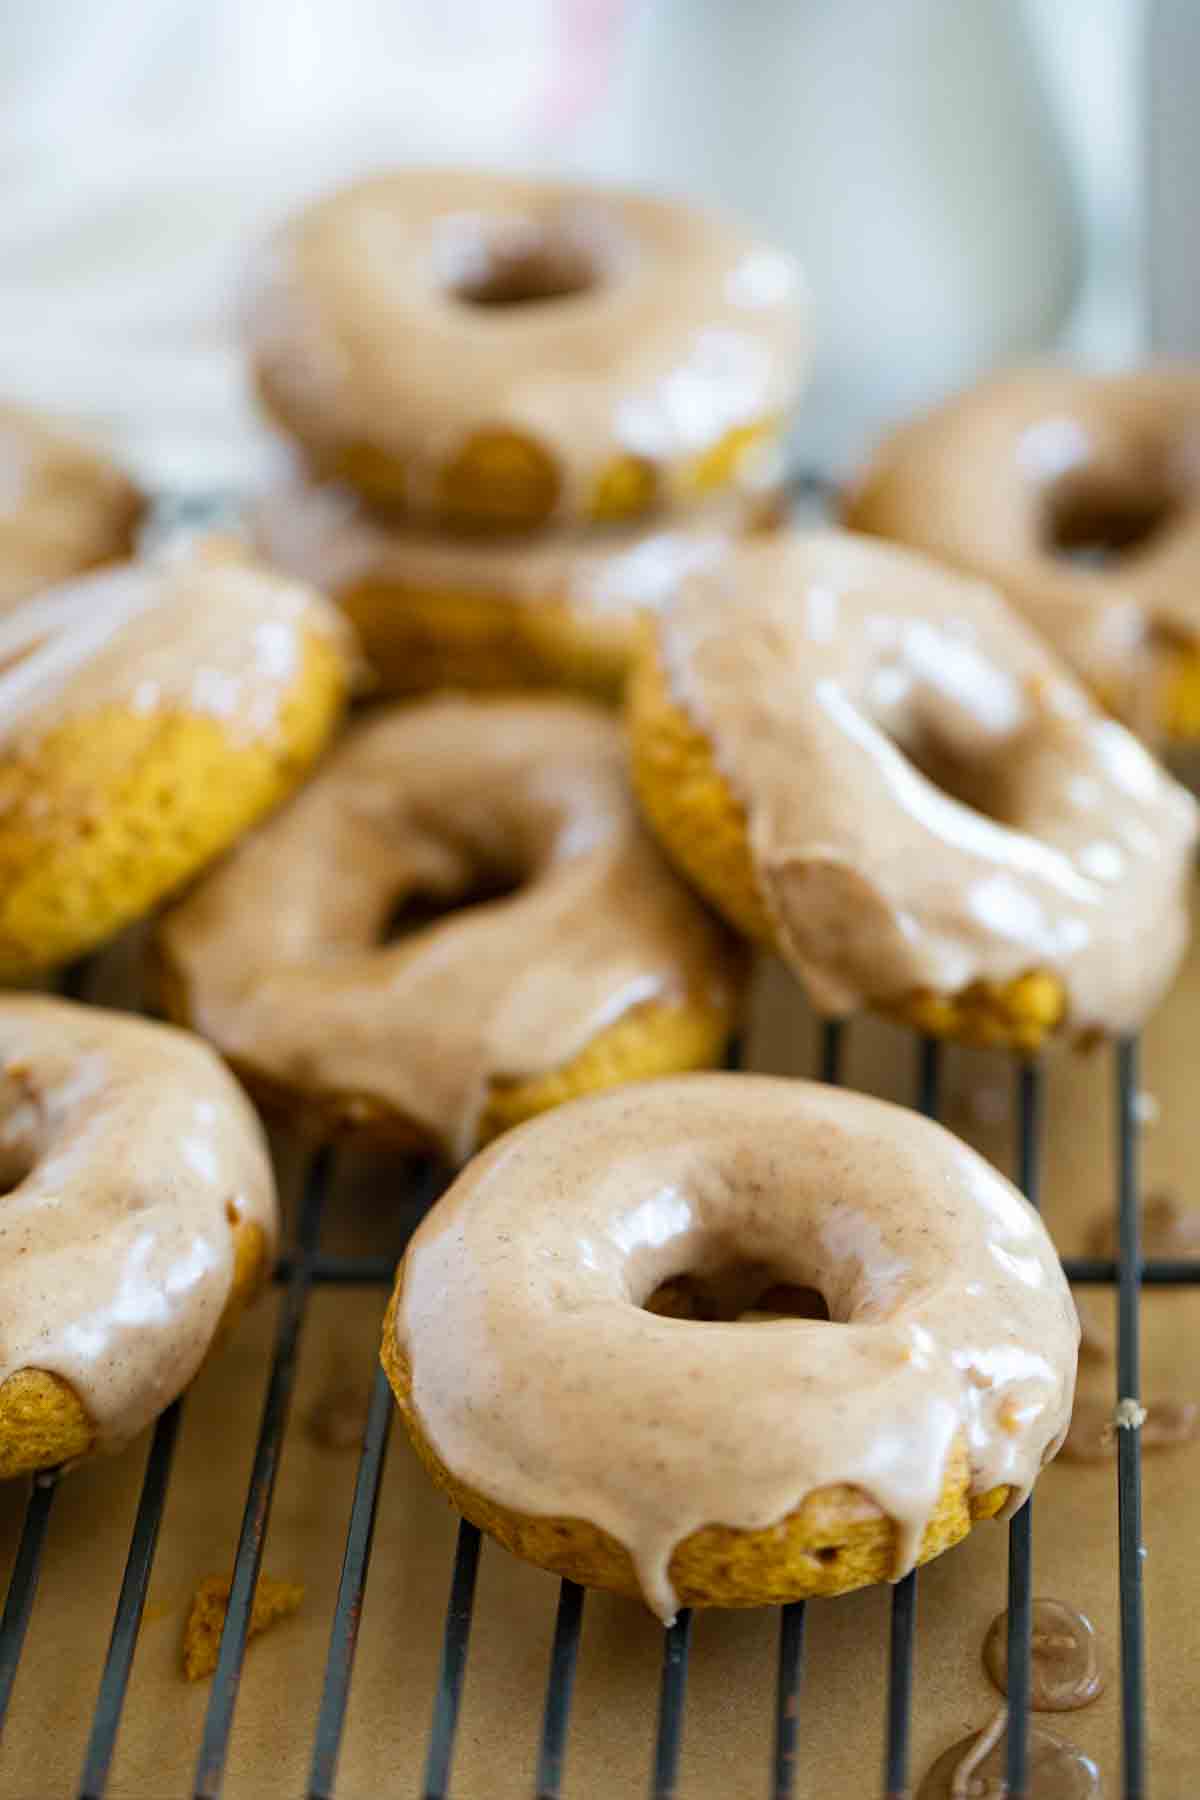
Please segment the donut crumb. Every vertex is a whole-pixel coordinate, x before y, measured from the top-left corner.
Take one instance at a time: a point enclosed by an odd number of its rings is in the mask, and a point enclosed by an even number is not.
[[[183,1671],[187,1680],[195,1682],[211,1676],[216,1669],[221,1636],[227,1612],[231,1583],[228,1576],[210,1575],[202,1579],[195,1590],[183,1635],[182,1652]],[[248,1635],[252,1639],[279,1621],[296,1613],[304,1597],[304,1585],[261,1575],[255,1593]]]

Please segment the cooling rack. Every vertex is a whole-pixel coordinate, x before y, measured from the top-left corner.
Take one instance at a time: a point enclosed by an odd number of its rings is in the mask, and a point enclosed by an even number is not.
[[[283,1292],[261,1418],[234,1558],[230,1598],[190,1793],[198,1800],[214,1800],[221,1793],[249,1627],[308,1304],[314,1287],[388,1286],[397,1256],[339,1256],[322,1253],[322,1225],[334,1171],[334,1153],[324,1149],[308,1164],[292,1240],[273,1273]],[[391,1390],[376,1368],[357,1471],[319,1703],[312,1725],[309,1800],[333,1800],[392,1417]],[[166,1500],[184,1399],[164,1412],[153,1432],[78,1787],[79,1800],[99,1800],[106,1792]],[[1117,1149],[1114,1206],[1119,1257],[1066,1259],[1071,1281],[1117,1288],[1116,1400],[1139,1399],[1139,1297],[1141,1284],[1177,1285],[1200,1282],[1200,1265],[1186,1261],[1142,1261],[1138,1238],[1138,1045],[1124,1040],[1111,1051],[1116,1092]],[[1148,1746],[1145,1726],[1140,1437],[1136,1428],[1117,1431],[1121,1727],[1124,1796],[1138,1800],[1146,1791]],[[439,1670],[429,1705],[428,1747],[418,1800],[450,1800],[456,1730],[469,1653],[481,1540],[478,1528],[462,1521],[450,1570]],[[1031,1656],[1033,1500],[1010,1520],[1007,1581],[1008,1681],[1007,1785],[1013,1800],[1027,1791]],[[585,1591],[566,1579],[560,1584],[536,1760],[535,1800],[560,1800],[568,1761],[574,1676],[586,1609]],[[803,1689],[806,1605],[802,1600],[779,1609],[773,1741],[764,1745],[760,1792],[772,1800],[791,1800],[804,1755]],[[915,1570],[892,1589],[880,1789],[889,1800],[908,1794],[919,1576]],[[0,1626],[0,1732],[7,1716],[42,1567],[58,1477],[50,1472],[31,1488]],[[647,1780],[652,1800],[675,1800],[686,1706],[692,1619],[685,1609],[663,1635],[657,1722]],[[1035,1206],[1039,1200],[1044,1119],[1043,1073],[1036,1061],[1015,1067],[1015,1149],[1019,1183]],[[926,1116],[939,1117],[943,1052],[936,1040],[917,1040],[912,1103]],[[423,1162],[410,1169],[402,1243],[445,1185],[440,1171]],[[848,1026],[822,1026],[817,1062],[822,1080],[841,1082]],[[66,988],[81,995],[84,973],[75,971]]]
[[[250,1622],[310,1297],[319,1288],[387,1290],[408,1235],[445,1186],[445,1174],[423,1161],[410,1167],[404,1196],[388,1195],[405,1224],[387,1256],[337,1256],[322,1250],[323,1223],[336,1168],[328,1149],[311,1157],[291,1239],[273,1273],[282,1295],[258,1434],[233,1561],[230,1597],[190,1792],[195,1800],[214,1800],[222,1791]],[[393,1411],[387,1380],[376,1366],[345,1539],[319,1703],[308,1725],[312,1746],[306,1792],[311,1800],[334,1800]],[[1112,1197],[1118,1256],[1065,1258],[1071,1283],[1115,1288],[1117,1299],[1116,1401],[1140,1401],[1140,1297],[1142,1285],[1200,1285],[1200,1261],[1142,1259],[1139,1229],[1138,1044],[1128,1039],[1110,1048],[1117,1138]],[[76,1793],[80,1800],[101,1800],[108,1785],[167,1497],[183,1407],[183,1398],[163,1413],[152,1434],[108,1647],[97,1675],[97,1695]],[[1144,1800],[1149,1776],[1145,1704],[1141,1452],[1139,1430],[1117,1430],[1116,1484],[1119,1588],[1122,1796]],[[417,1800],[451,1800],[455,1740],[468,1661],[482,1544],[479,1531],[463,1521],[450,1567],[438,1673],[428,1706],[428,1746]],[[1008,1673],[1007,1788],[1012,1800],[1027,1794],[1031,1670],[1033,1500],[1010,1519],[1007,1567]],[[536,1755],[535,1800],[561,1800],[570,1754],[574,1679],[587,1606],[584,1590],[567,1580],[559,1588]],[[772,1800],[792,1800],[804,1762],[805,1602],[779,1608],[771,1741],[763,1744],[761,1776],[751,1789]],[[913,1571],[892,1589],[879,1787],[863,1790],[897,1800],[908,1796],[920,1577]],[[32,1484],[0,1624],[0,1734],[4,1729],[46,1555],[47,1534],[58,1484],[53,1471]],[[693,1620],[686,1609],[663,1634],[657,1717],[646,1785],[652,1800],[677,1800]],[[1046,1085],[1039,1061],[1014,1065],[1015,1166],[1018,1183],[1034,1205],[1040,1200]],[[152,535],[236,519],[236,498],[170,496],[155,507]],[[932,1039],[916,1039],[911,1104],[931,1119],[941,1112],[944,1048]],[[815,1068],[825,1082],[841,1084],[850,1026],[820,1026]],[[831,489],[822,477],[803,472],[791,485],[791,498],[803,512],[824,512]],[[69,973],[63,989],[75,998],[85,998],[89,972],[82,965]],[[406,1708],[423,1703],[406,1693]]]

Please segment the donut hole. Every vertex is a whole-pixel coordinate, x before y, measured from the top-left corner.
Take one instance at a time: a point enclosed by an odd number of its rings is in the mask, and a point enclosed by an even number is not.
[[[1158,481],[1117,481],[1070,473],[1051,485],[1043,497],[1042,539],[1046,548],[1061,559],[1088,568],[1105,568],[1145,549],[1171,524],[1179,509],[1180,497]]]
[[[992,757],[970,758],[952,753],[934,731],[920,731],[893,740],[914,768],[930,783],[951,799],[998,823],[1014,824],[1008,799],[1010,784],[1005,760]]]
[[[511,898],[523,887],[523,879],[512,871],[482,868],[472,872],[465,883],[441,890],[423,887],[410,889],[389,907],[382,922],[377,941],[380,946],[397,943],[423,932],[469,909]]]
[[[792,1318],[832,1323],[827,1303],[817,1288],[784,1280],[754,1264],[735,1264],[725,1268],[699,1273],[684,1271],[659,1283],[642,1303],[643,1309],[657,1316],[702,1323],[715,1322],[757,1324]]]
[[[0,1072],[0,1197],[14,1192],[33,1171],[37,1161],[37,1153],[33,1139],[34,1111],[33,1101],[23,1082],[10,1072]]]
[[[19,1145],[9,1146],[0,1141],[0,1197],[15,1192],[33,1171],[35,1159]]]
[[[477,218],[446,220],[436,258],[441,285],[455,300],[472,307],[487,309],[522,307],[564,300],[586,293],[598,285],[602,275],[596,251],[571,224],[523,220],[496,222]]]

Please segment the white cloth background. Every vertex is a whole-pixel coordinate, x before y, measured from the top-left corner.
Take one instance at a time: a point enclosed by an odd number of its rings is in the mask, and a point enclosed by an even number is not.
[[[249,242],[299,200],[362,169],[391,161],[474,160],[624,176],[740,206],[808,257],[825,347],[807,446],[834,457],[872,421],[937,390],[998,350],[1024,349],[1054,338],[1077,285],[1071,191],[1009,0],[738,0],[437,0],[0,0],[0,391],[71,417],[119,445],[144,476],[164,486],[227,486],[261,478],[269,464],[268,442],[248,402],[231,325],[237,274]],[[1029,0],[1061,61],[1077,60],[1081,31],[1095,52],[1079,117],[1107,122],[1121,95],[1128,41],[1111,29],[1139,0]]]

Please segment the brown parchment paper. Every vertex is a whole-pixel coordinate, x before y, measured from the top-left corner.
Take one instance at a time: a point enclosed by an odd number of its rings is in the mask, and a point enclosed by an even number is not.
[[[355,1470],[356,1453],[319,1447],[304,1422],[323,1394],[371,1379],[385,1294],[377,1289],[320,1290],[312,1300],[263,1566],[306,1585],[304,1608],[249,1648],[224,1791],[234,1800],[303,1794]],[[197,1579],[231,1566],[279,1301],[269,1296],[190,1392],[109,1792],[126,1800],[188,1795],[208,1689],[182,1680],[179,1637]],[[0,1800],[43,1800],[75,1792],[143,1470],[145,1440],[117,1459],[84,1468],[63,1481],[53,1509],[42,1579],[0,1758]],[[351,1800],[419,1794],[456,1523],[394,1430],[386,1469],[337,1792]],[[485,1542],[452,1785],[457,1800],[510,1800],[531,1795],[557,1584]],[[1151,1792],[1160,1800],[1200,1794],[1200,1507],[1200,1444],[1146,1455],[1145,1518]],[[880,1792],[889,1590],[879,1589],[809,1606],[797,1792],[805,1800],[859,1800]],[[1110,1796],[1120,1792],[1115,1466],[1057,1462],[1040,1479],[1034,1509],[1035,1590],[1080,1606],[1095,1620],[1108,1689],[1094,1706],[1047,1722],[1097,1758]],[[769,1793],[777,1614],[698,1614],[694,1634],[679,1795],[691,1800],[749,1800]],[[662,1636],[652,1617],[631,1602],[588,1596],[569,1741],[565,1793],[577,1800],[620,1800],[647,1792]],[[989,1720],[998,1701],[979,1664],[983,1633],[1005,1598],[1007,1531],[987,1524],[920,1575],[912,1766],[915,1784],[943,1748]],[[1080,1253],[1114,1197],[1115,1077],[1111,1054],[1055,1059],[1049,1081],[1044,1210],[1062,1252]],[[1142,1134],[1144,1184],[1200,1200],[1200,956],[1144,1039],[1142,1084],[1159,1112]],[[947,1059],[944,1118],[1011,1171],[1014,1071],[1003,1058],[956,1051]],[[1146,1293],[1142,1310],[1145,1397],[1200,1397],[1200,1290]],[[789,977],[771,965],[759,974],[751,1057],[754,1066],[799,1074],[811,1070],[816,1028]],[[324,1241],[327,1249],[389,1249],[396,1237],[397,1170],[356,1166],[346,1172]],[[917,1045],[904,1031],[866,1022],[850,1030],[847,1076],[853,1085],[902,1099],[914,1093]],[[0,1488],[0,1575],[11,1567],[27,1492],[21,1483]],[[1116,1397],[1112,1360],[1083,1365],[1082,1391]],[[1115,1336],[1114,1300],[1108,1289],[1079,1296],[1090,1318]],[[293,1187],[297,1154],[283,1145],[282,1174]]]

